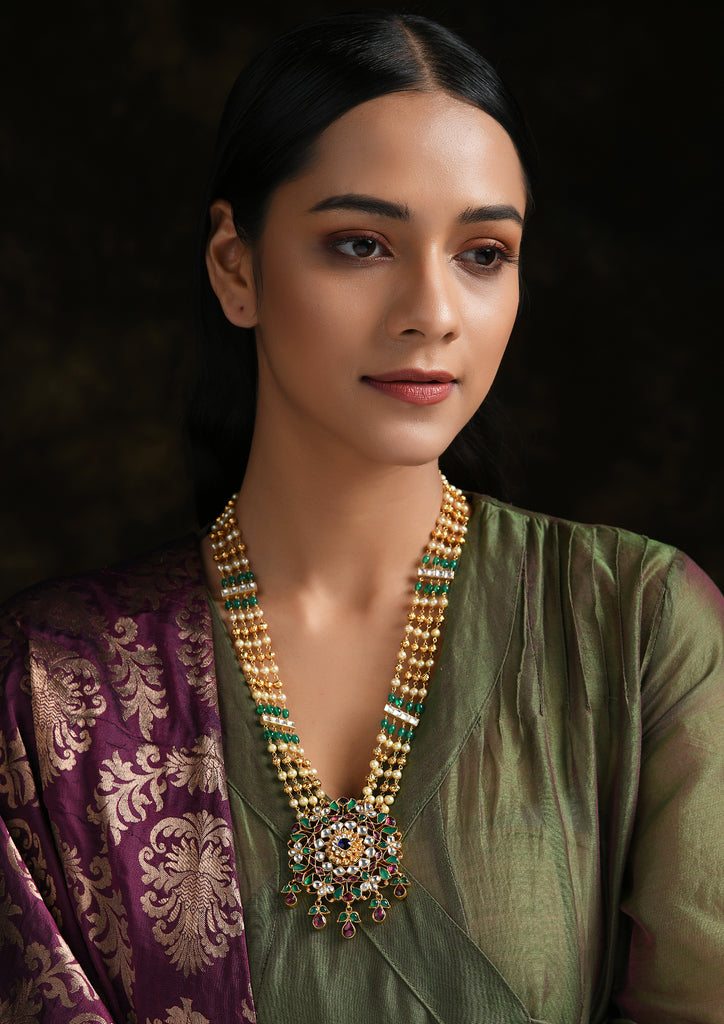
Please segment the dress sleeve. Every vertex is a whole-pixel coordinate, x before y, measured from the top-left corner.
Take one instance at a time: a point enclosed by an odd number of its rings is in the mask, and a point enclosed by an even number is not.
[[[97,993],[85,967],[77,960],[64,936],[63,924],[70,924],[63,875],[55,860],[53,839],[39,793],[27,665],[28,644],[11,617],[3,615],[0,625],[0,1021],[29,1021],[46,1024],[113,1024],[113,1019]]]
[[[724,1024],[724,599],[707,576],[682,554],[671,565],[659,610],[658,625],[645,657],[642,684],[641,770],[635,826],[629,855],[627,884],[621,908],[629,926],[622,933],[630,937],[625,974],[616,1002],[621,1013],[639,1024]]]

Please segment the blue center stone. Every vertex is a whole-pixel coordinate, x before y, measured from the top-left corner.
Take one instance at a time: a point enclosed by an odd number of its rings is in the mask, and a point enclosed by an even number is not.
[[[351,840],[346,837],[342,837],[337,840],[337,847],[343,850],[348,850],[351,845]]]

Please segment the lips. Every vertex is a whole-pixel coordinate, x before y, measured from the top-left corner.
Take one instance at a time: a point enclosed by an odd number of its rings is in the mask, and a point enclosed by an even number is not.
[[[431,405],[444,401],[453,391],[456,381],[452,374],[442,370],[422,370],[414,368],[407,368],[369,376],[365,376],[361,379],[378,392],[407,403],[419,405]]]

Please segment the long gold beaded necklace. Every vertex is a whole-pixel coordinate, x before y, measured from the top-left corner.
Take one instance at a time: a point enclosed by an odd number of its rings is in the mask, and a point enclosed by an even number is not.
[[[361,796],[330,799],[321,788],[317,773],[305,755],[287,706],[266,623],[258,599],[257,585],[235,515],[236,494],[232,496],[210,534],[213,557],[221,575],[222,596],[230,618],[233,643],[258,714],[270,756],[297,819],[287,846],[292,879],[281,889],[287,906],[294,907],[302,889],[314,897],[308,912],[315,930],[325,927],[330,910],[327,904],[338,900],[343,906],[337,917],[344,938],[352,938],[361,919],[355,905],[369,900],[373,921],[383,922],[391,905],[382,892],[391,886],[393,897],[404,899],[410,882],[401,869],[402,850],[401,835],[390,811],[422,712],[452,583],[465,538],[470,509],[464,495],[441,475],[444,495],[436,524],[418,566],[411,606],[379,732]]]

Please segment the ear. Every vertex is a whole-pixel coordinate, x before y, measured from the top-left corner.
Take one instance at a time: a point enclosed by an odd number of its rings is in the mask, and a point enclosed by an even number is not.
[[[257,323],[257,300],[253,269],[253,258],[251,246],[239,237],[234,223],[232,207],[227,200],[217,199],[210,206],[211,227],[206,249],[206,262],[210,283],[228,320],[238,327],[253,328]]]

